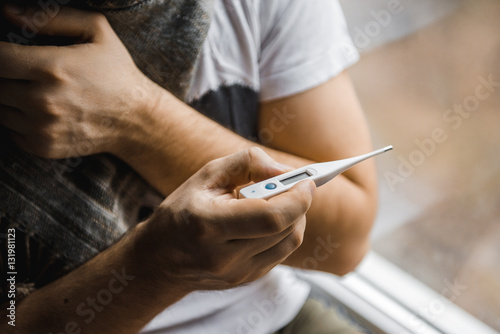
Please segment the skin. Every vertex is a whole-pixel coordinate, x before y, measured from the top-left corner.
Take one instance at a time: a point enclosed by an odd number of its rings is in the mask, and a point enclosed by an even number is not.
[[[305,226],[305,214],[310,207],[315,187],[311,181],[303,181],[291,190],[268,201],[259,199],[237,199],[234,195],[235,187],[252,181],[256,181],[280,174],[282,170],[271,158],[258,148],[252,148],[209,163],[196,173],[170,195],[147,221],[130,230],[119,242],[60,279],[38,290],[24,299],[16,307],[16,327],[10,326],[4,320],[0,325],[1,333],[30,333],[67,332],[69,328],[81,329],[81,333],[121,333],[136,333],[157,314],[189,293],[198,290],[218,290],[231,288],[258,279],[291,254],[302,243]],[[113,291],[113,302],[99,304],[99,297],[103,289]],[[86,311],[93,308],[97,311],[92,319],[86,315]],[[0,313],[5,320],[6,307],[2,307]],[[125,283],[117,279],[114,271],[119,273]]]
[[[40,34],[74,37],[80,43],[66,47],[38,46],[15,46],[0,42],[0,81],[0,123],[8,129],[17,145],[28,152],[47,158],[59,158],[104,152],[110,153],[122,159],[165,195],[175,194],[178,187],[209,161],[252,147],[258,146],[278,162],[296,168],[310,163],[351,157],[372,150],[368,128],[348,75],[346,72],[309,91],[279,100],[262,103],[259,117],[259,129],[273,129],[272,140],[265,140],[262,145],[246,140],[200,114],[145,77],[136,67],[127,51],[102,15],[62,7],[59,14],[39,30]],[[309,258],[318,258],[316,269],[342,275],[354,269],[369,248],[369,235],[376,208],[376,180],[373,161],[366,161],[339,176],[316,191],[312,205],[307,214],[307,227],[302,245],[282,263],[302,268]],[[319,237],[334,249],[325,256],[318,257]],[[9,20],[18,25],[22,25],[21,16],[5,13]],[[276,111],[287,114],[289,122],[278,124]],[[35,10],[29,9],[23,14],[25,19],[30,19]],[[80,147],[81,142],[89,143],[83,153]]]

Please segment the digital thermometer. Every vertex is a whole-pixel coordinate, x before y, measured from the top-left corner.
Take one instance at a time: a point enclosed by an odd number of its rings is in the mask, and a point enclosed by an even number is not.
[[[393,149],[393,146],[387,146],[387,147],[374,151],[370,153],[351,158],[340,160],[313,164],[303,167],[297,169],[246,187],[240,190],[240,197],[247,198],[258,198],[267,199],[286,191],[302,180],[309,179],[313,180],[318,187],[326,183],[338,175],[357,164],[365,160]]]

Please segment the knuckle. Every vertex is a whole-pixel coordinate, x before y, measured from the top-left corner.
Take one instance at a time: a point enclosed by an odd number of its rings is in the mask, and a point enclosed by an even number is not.
[[[215,168],[216,162],[218,160],[212,160],[206,163],[205,164],[200,170],[202,171],[213,170]]]
[[[298,201],[298,206],[302,215],[306,213],[308,210],[310,206],[310,203],[311,199],[309,195],[305,193],[302,193],[299,198]]]
[[[212,160],[205,164],[205,166],[203,166],[202,171],[209,175],[213,173],[216,170],[217,160]]]
[[[302,230],[295,228],[289,236],[289,238],[290,244],[293,249],[294,250],[301,246],[303,242],[304,235]]]
[[[63,59],[58,59],[54,58],[50,58],[46,59],[41,65],[39,70],[42,75],[48,80],[52,82],[60,82],[64,81],[66,76],[64,69]]]
[[[90,27],[89,31],[91,31],[94,36],[93,37],[100,35],[100,36],[104,36],[108,38],[113,35],[112,34],[113,30],[110,25],[105,15],[101,13],[93,13],[89,21],[89,25]]]
[[[257,147],[251,147],[246,150],[246,154],[250,157],[251,160],[256,159],[261,157],[264,152],[261,148]]]
[[[58,140],[57,136],[58,137],[52,125],[46,125],[37,130],[37,137],[39,138],[39,142],[49,149],[56,144]]]
[[[220,174],[221,169],[220,162],[219,164],[220,159],[216,159],[211,161],[207,163],[200,169],[199,174],[202,179],[205,180],[213,179],[216,174],[217,176],[219,172]]]
[[[266,222],[267,226],[272,233],[279,233],[286,229],[288,222],[284,215],[278,210],[277,209],[273,209],[268,211],[265,215],[264,220]]]
[[[35,96],[34,101],[38,107],[42,111],[44,116],[49,116],[51,120],[58,114],[57,109],[58,111],[58,104],[55,97],[53,95],[45,93],[41,93],[36,98]]]
[[[227,267],[225,263],[218,258],[214,256],[213,257],[209,257],[205,259],[205,263],[204,270],[209,274],[212,276],[219,277],[223,277],[227,270]]]
[[[90,24],[96,28],[98,30],[104,30],[108,28],[109,24],[104,14],[96,12],[92,13],[91,13],[89,18]]]
[[[257,147],[250,147],[252,148],[247,148],[244,152],[246,159],[247,162],[249,163],[256,162],[262,159],[265,154],[265,153],[261,148]]]
[[[293,194],[294,197],[292,197],[293,201],[290,202],[297,211],[297,214],[303,215],[304,214],[308,211],[312,197],[306,192],[300,191],[295,191]]]

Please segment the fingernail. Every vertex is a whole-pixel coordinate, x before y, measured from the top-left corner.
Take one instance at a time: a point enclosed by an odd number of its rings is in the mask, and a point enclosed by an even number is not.
[[[9,13],[15,15],[22,15],[25,11],[25,7],[16,4],[9,3],[5,5],[5,10]]]

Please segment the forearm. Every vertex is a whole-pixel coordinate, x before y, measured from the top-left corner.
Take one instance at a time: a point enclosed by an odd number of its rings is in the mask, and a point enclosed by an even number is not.
[[[33,293],[21,301],[17,308],[17,319],[15,328],[4,323],[0,327],[2,333],[77,333],[135,334],[158,313],[181,298],[184,294],[175,286],[170,286],[159,279],[159,275],[154,275],[146,265],[148,259],[138,258],[136,246],[141,234],[137,227],[116,244],[65,276]]]
[[[356,184],[345,177],[341,175],[330,182],[317,189],[313,203],[307,215],[308,225],[302,246],[303,252],[293,254],[286,260],[285,264],[300,268],[318,270],[329,272],[339,275],[344,275],[354,270],[363,258],[370,247],[370,233],[375,216],[377,199],[374,193],[361,188]]]
[[[315,162],[311,160],[257,143],[244,138],[205,116],[160,88],[159,97],[156,103],[138,112],[137,121],[125,121],[127,128],[121,130],[122,136],[115,141],[120,144],[112,148],[110,152],[127,163],[154,187],[166,196],[174,190],[209,161],[252,147],[259,147],[277,161],[283,164],[296,168]]]
[[[277,161],[297,167],[311,162],[309,160],[266,147],[246,139],[229,130],[180,101],[167,92],[163,90],[159,93],[158,100],[150,110],[140,110],[140,121],[128,122],[130,129],[121,132],[125,135],[116,142],[121,143],[110,152],[125,161],[154,187],[165,195],[169,194],[193,174],[209,161],[252,147],[259,147],[263,149]]]

